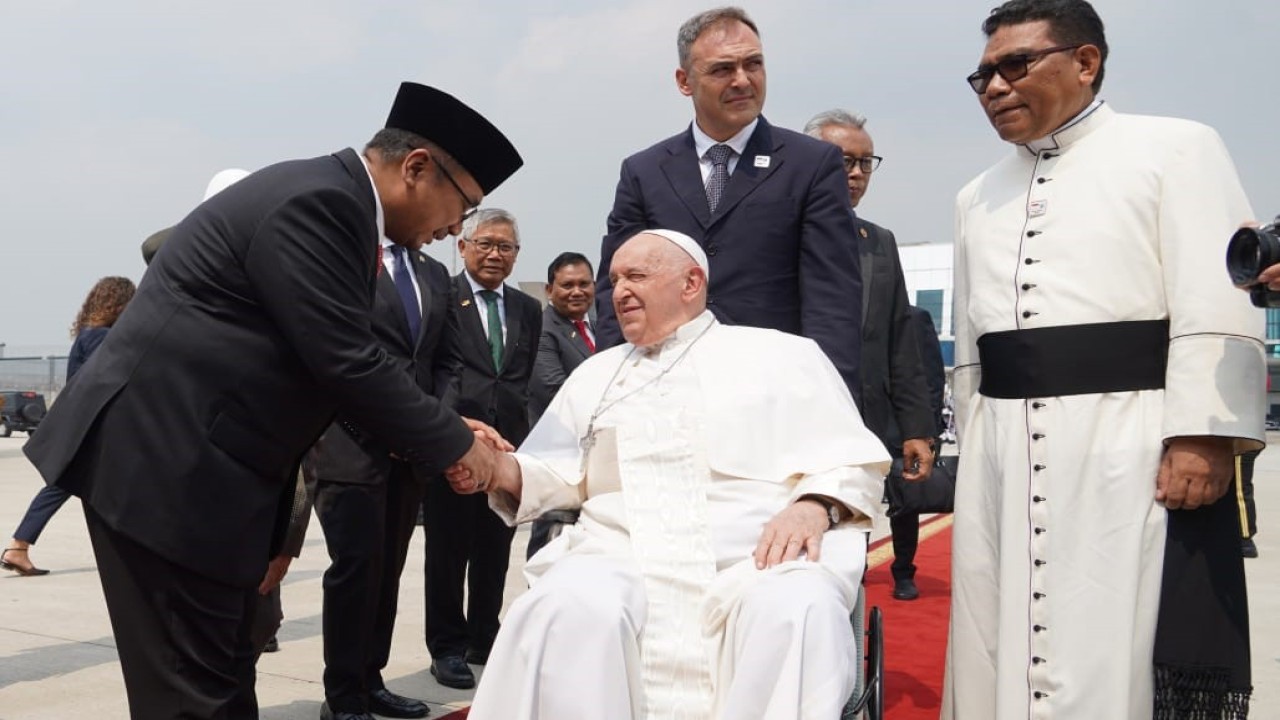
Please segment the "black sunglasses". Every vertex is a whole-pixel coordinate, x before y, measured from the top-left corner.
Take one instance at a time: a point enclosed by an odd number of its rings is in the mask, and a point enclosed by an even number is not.
[[[1077,49],[1084,44],[1074,44],[1047,48],[1040,50],[1008,56],[994,64],[981,66],[966,78],[967,82],[976,93],[981,94],[985,92],[991,81],[997,73],[1007,82],[1012,83],[1023,78],[1028,74],[1030,65],[1035,61],[1049,54]]]

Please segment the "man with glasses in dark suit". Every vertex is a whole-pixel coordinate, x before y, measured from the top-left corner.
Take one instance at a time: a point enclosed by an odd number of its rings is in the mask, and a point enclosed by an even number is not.
[[[414,83],[403,83],[384,127],[399,139],[383,144],[377,136],[361,153],[349,148],[323,157],[279,163],[252,174],[201,204],[176,226],[151,264],[133,300],[91,362],[68,384],[25,451],[47,481],[81,496],[134,718],[256,718],[254,651],[250,642],[259,585],[280,541],[292,503],[298,461],[340,411],[398,456],[430,473],[458,464],[485,478],[491,476],[498,441],[482,423],[466,423],[388,360],[369,324],[382,236],[411,249],[459,230],[463,215],[517,170],[523,161],[505,137],[482,116],[444,92]]]
[[[508,441],[518,446],[529,433],[529,387],[541,330],[541,308],[536,300],[505,282],[512,272],[521,246],[516,217],[504,210],[486,207],[464,222],[457,248],[466,268],[454,278],[455,310],[453,378],[444,398],[459,414],[490,424]],[[475,686],[474,676],[468,664],[484,665],[497,632],[514,530],[493,513],[482,496],[462,496],[452,492],[443,478],[433,478],[427,486],[423,517],[425,544],[426,643],[433,659],[429,670],[440,684],[461,689]]]
[[[874,153],[873,140],[865,128],[866,117],[838,109],[817,114],[804,127],[805,134],[839,146],[847,176],[849,210],[857,230],[851,238],[858,252],[862,283],[861,388],[861,410],[865,424],[886,446],[895,458],[894,470],[907,482],[923,481],[929,478],[934,460],[933,443],[938,433],[937,419],[930,409],[929,396],[896,240],[892,232],[858,216],[856,211],[882,158]],[[919,515],[894,512],[889,508],[895,560],[891,568],[895,583],[892,595],[897,600],[909,601],[918,598],[913,560],[918,542]]]

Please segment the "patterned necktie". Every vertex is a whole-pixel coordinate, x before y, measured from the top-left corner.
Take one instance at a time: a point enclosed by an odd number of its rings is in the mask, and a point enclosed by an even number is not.
[[[503,338],[502,327],[498,304],[501,298],[495,290],[480,290],[478,294],[485,302],[487,306],[488,339],[495,369],[500,370],[502,366],[503,346]]]
[[[390,248],[394,258],[394,266],[393,279],[404,308],[410,332],[411,340],[416,343],[418,339],[421,325],[421,306],[413,284],[406,256],[406,250],[403,246],[392,244]]]
[[[590,353],[595,353],[595,345],[587,331],[586,325],[584,321],[580,319],[576,320],[572,320],[572,322],[587,346]]]
[[[717,144],[707,150],[706,157],[712,162],[712,168],[707,180],[705,188],[710,210],[714,213],[722,198],[729,179],[728,162],[734,152],[732,148],[724,144]]]

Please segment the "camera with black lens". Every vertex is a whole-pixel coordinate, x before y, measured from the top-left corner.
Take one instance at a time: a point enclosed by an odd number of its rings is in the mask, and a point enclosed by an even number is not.
[[[1280,291],[1274,291],[1261,284],[1256,283],[1257,276],[1265,269],[1280,262],[1280,216],[1272,223],[1261,228],[1243,227],[1236,231],[1230,239],[1227,250],[1227,268],[1232,282],[1235,286],[1249,291],[1252,304],[1260,308],[1280,308]]]

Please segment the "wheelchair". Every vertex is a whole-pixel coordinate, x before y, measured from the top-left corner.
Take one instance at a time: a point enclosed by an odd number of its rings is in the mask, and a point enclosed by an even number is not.
[[[884,713],[883,668],[884,664],[883,617],[879,607],[872,607],[867,613],[865,582],[860,586],[851,619],[858,655],[863,661],[854,691],[843,711],[840,720],[883,720]],[[539,519],[555,523],[547,540],[555,538],[562,526],[576,523],[579,513],[575,510],[553,510],[543,514]]]

